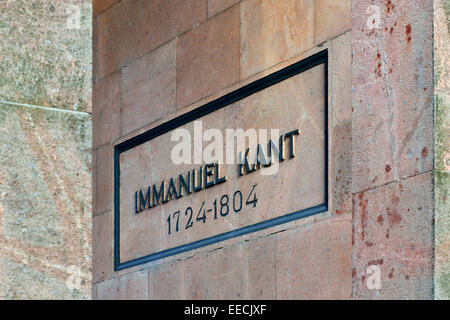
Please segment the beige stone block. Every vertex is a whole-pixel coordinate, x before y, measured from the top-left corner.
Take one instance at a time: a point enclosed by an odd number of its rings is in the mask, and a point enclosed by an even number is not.
[[[65,1],[43,0],[36,1],[22,0],[0,1],[0,20],[2,24],[0,31],[0,72],[2,76],[0,82],[0,100],[31,104],[40,106],[79,111],[91,112],[92,108],[91,86],[92,49],[91,42],[92,8],[91,1],[81,0],[69,0]],[[69,19],[71,6],[75,6],[79,9],[80,19],[79,29],[74,28]]]
[[[94,216],[95,215],[101,214],[108,210],[112,210],[112,193],[113,195],[112,187],[113,183],[112,170],[112,148],[109,144],[101,147],[96,150],[96,193],[96,206],[97,212],[94,212]]]
[[[351,29],[351,0],[335,0],[331,1],[327,0],[315,0],[315,44],[318,44],[335,37]],[[360,17],[365,19],[369,16],[364,12],[364,16]]]
[[[209,20],[205,23],[181,36],[178,40],[177,57],[177,107],[180,109],[190,104],[219,90],[231,85],[239,80],[239,8],[235,7]]]
[[[123,97],[122,120],[122,134],[126,134],[173,113],[176,111],[176,39],[139,59],[123,69]]]
[[[275,299],[277,296],[276,292],[277,284],[277,277],[276,266],[278,262],[276,255],[276,238],[274,236],[249,242],[244,245],[244,253],[247,261],[247,274],[248,298],[257,300],[266,299]]]
[[[152,30],[149,29],[150,9],[149,0],[121,0],[119,7],[121,18],[119,27],[120,29],[120,40],[119,44],[120,60],[121,65],[126,65],[135,59],[142,56],[158,44],[153,44]]]
[[[92,116],[93,126],[93,149],[97,148],[106,144],[110,144],[121,135],[121,75],[119,71],[106,77],[94,85],[93,104],[94,104]]]
[[[170,263],[161,265],[155,268],[149,268],[149,298],[153,300],[182,300],[185,296],[185,285],[186,281],[184,265],[184,261],[180,260],[177,260]]]
[[[208,295],[208,275],[210,271],[208,267],[209,261],[209,253],[205,253],[196,255],[184,261],[185,269],[185,299],[190,300],[203,300],[207,299]]]
[[[337,215],[348,214],[352,212],[352,151],[351,122],[349,121],[344,124],[336,127],[334,127],[330,143],[331,143],[330,183],[332,188],[332,206],[333,214]]]
[[[151,3],[145,0],[123,0],[99,16],[99,32],[98,36],[99,64],[99,76],[102,78],[123,66],[142,56],[156,46],[160,45],[160,35],[158,30],[150,30],[151,22],[155,22],[153,17],[156,13],[151,8]]]
[[[98,26],[98,30],[96,34],[96,39],[98,42],[96,46],[97,50],[98,67],[98,79],[100,79],[120,68],[120,47],[121,31],[120,22],[121,24],[120,6],[116,5],[109,10],[100,15],[97,22]]]
[[[344,122],[352,120],[352,65],[351,32],[348,32],[331,41],[331,48],[329,52],[329,77],[330,85],[329,89],[330,101],[329,103],[332,109],[332,125],[335,126],[340,125]]]
[[[244,79],[268,68],[309,49],[313,46],[314,38],[314,0],[308,0],[303,1],[291,0],[277,1],[269,0],[248,0],[241,3],[241,45],[240,78]]]
[[[85,299],[90,297],[91,279],[91,214],[92,210],[91,185],[91,123],[90,116],[82,113],[70,113],[59,110],[49,110],[4,104],[0,104],[0,134],[2,142],[0,146],[0,235],[0,257],[5,259],[0,262],[0,299]],[[70,290],[65,283],[72,274],[75,266],[81,273],[81,287],[77,290]]]
[[[131,273],[118,278],[111,279],[97,284],[97,298],[100,300],[147,300],[148,296],[148,271],[146,270]]]
[[[352,267],[351,251],[352,228],[350,214],[345,216],[325,220],[309,226],[287,231],[277,234],[276,277],[277,299],[350,299],[352,291],[351,265]]]
[[[113,264],[113,220],[111,210],[104,213],[93,217],[93,228],[92,232],[93,236],[93,252],[92,263],[93,267],[92,272],[92,279],[93,283],[96,283],[110,279],[112,274],[114,265]]]
[[[247,273],[243,271],[245,270],[245,257],[244,249],[239,245],[228,246],[211,252],[209,256],[208,279],[208,292],[207,299],[214,299],[225,300],[234,299],[243,299],[248,297],[247,282],[246,283]]]
[[[202,23],[206,20],[207,10],[207,0],[160,0],[159,5],[161,29],[161,35],[162,43],[164,43]]]

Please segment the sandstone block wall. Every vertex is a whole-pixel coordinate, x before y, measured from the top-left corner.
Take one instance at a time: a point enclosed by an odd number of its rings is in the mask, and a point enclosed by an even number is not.
[[[93,238],[93,297],[97,299],[240,299],[304,299],[311,298],[362,299],[421,299],[448,298],[448,99],[447,70],[448,6],[445,1],[415,0],[410,1],[360,0],[349,1],[305,0],[279,1],[263,0],[221,1],[215,0],[118,1],[94,1],[94,97],[93,114],[95,171]],[[327,49],[329,57],[328,87],[329,115],[329,211],[311,217],[185,253],[119,271],[113,269],[113,147],[117,144],[323,49]],[[375,289],[367,284],[372,266],[379,270],[381,287]]]
[[[137,1],[123,0],[119,1],[94,1],[94,93],[93,118],[95,171],[93,234],[93,297],[99,299],[202,299],[234,298],[238,299],[313,298],[352,298],[351,248],[352,231],[351,200],[351,24],[350,1],[293,1],[249,0],[239,1],[193,0]],[[330,155],[330,211],[306,219],[142,265],[115,272],[113,266],[113,175],[112,149],[115,144],[215,99],[240,87],[324,49],[329,51]]]

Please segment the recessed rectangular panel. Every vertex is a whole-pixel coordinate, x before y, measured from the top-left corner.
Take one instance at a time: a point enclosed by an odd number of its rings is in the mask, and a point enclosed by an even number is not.
[[[327,210],[327,55],[325,51],[262,79],[116,146],[115,151],[115,266],[117,270],[176,254],[287,222]]]

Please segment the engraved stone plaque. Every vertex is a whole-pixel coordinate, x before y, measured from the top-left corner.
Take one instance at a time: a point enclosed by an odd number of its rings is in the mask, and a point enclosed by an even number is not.
[[[194,110],[180,116],[115,146],[114,169],[115,269],[118,270],[180,253],[282,224],[327,210],[328,149],[327,126],[327,50],[317,54],[263,78]],[[190,148],[181,150],[181,134],[191,138],[183,141]],[[250,142],[252,132],[256,134],[257,144]],[[245,144],[240,144],[237,137],[243,133]],[[233,158],[227,157],[227,151],[232,150]],[[218,157],[219,148],[224,153]],[[213,160],[208,160],[208,155],[213,155]],[[180,163],[180,156],[185,160]]]

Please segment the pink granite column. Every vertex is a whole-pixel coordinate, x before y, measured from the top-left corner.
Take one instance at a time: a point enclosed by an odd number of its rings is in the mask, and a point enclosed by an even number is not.
[[[353,298],[360,299],[428,299],[433,297],[433,166],[433,1],[427,0],[387,0],[354,0],[352,10],[353,94],[352,98],[353,176],[352,182],[353,206]],[[377,266],[381,274],[380,289],[373,288],[373,277]]]

